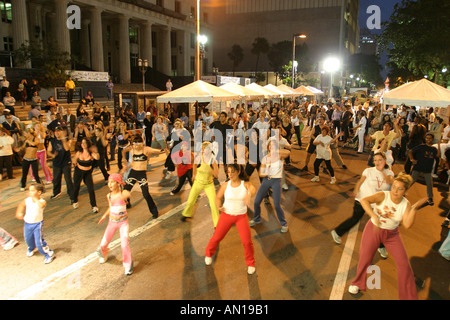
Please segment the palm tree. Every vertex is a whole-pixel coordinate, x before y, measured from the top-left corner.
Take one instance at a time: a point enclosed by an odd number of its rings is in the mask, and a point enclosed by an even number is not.
[[[266,38],[260,37],[256,37],[252,45],[251,53],[257,56],[255,70],[255,74],[257,74],[259,61],[261,54],[266,54],[270,51],[270,46]]]
[[[233,70],[233,75],[234,77],[235,70],[238,65],[242,62],[244,56],[242,47],[240,45],[234,44],[232,47],[231,52],[228,53],[228,56],[233,63],[232,72]]]

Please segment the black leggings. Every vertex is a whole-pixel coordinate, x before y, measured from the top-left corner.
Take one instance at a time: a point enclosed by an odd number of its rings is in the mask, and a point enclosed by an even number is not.
[[[40,184],[41,183],[39,178],[38,169],[38,164],[37,159],[32,160],[28,160],[24,158],[23,157],[22,166],[22,174],[21,183],[20,181],[21,188],[25,188],[26,186],[26,181],[30,166],[31,164],[32,170],[32,171],[35,175],[36,182]]]
[[[74,186],[73,193],[74,191],[73,198],[74,202],[78,202],[78,197],[80,189],[81,183],[82,180],[86,186],[88,190],[91,207],[96,207],[96,199],[92,174],[93,169],[87,170],[82,170],[80,169],[76,166],[74,170],[73,179],[73,188]]]
[[[138,171],[131,169],[128,177],[125,182],[124,190],[131,191],[134,185],[138,183],[141,188],[143,196],[147,202],[149,210],[152,214],[154,218],[158,218],[158,210],[155,203],[150,194],[148,188],[148,184],[146,171]]]
[[[179,192],[187,179],[189,183],[191,186],[191,188],[193,184],[192,177],[192,169],[189,169],[185,174],[179,177],[178,178],[178,183],[177,185],[171,192],[175,194]]]
[[[315,162],[314,163],[314,171],[316,176],[320,175],[319,174],[319,168],[322,161],[325,161],[326,166],[332,178],[333,176],[334,178],[334,171],[331,165],[331,160],[319,159],[316,158]]]

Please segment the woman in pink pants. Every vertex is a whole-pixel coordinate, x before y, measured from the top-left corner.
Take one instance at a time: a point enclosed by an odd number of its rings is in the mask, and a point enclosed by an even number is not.
[[[394,180],[390,191],[383,191],[362,199],[360,202],[365,211],[371,218],[366,225],[362,236],[356,277],[352,282],[349,288],[350,294],[356,294],[361,290],[366,291],[366,270],[371,264],[373,258],[380,244],[383,243],[388,251],[393,257],[397,267],[399,300],[417,300],[417,292],[413,272],[398,229],[400,222],[407,229],[413,225],[417,210],[428,201],[427,197],[420,200],[413,205],[404,197],[406,192],[412,184],[412,177],[406,174],[400,173]]]
[[[241,238],[245,253],[245,260],[248,268],[247,273],[252,275],[255,271],[254,249],[251,237],[251,233],[247,215],[247,209],[251,196],[255,193],[255,189],[252,184],[248,182],[248,177],[246,176],[244,167],[240,165],[235,164],[227,166],[227,172],[230,180],[222,185],[216,196],[216,205],[221,213],[214,233],[207,246],[205,252],[205,265],[212,265],[212,258],[220,242],[226,235],[233,224],[235,224]],[[226,198],[225,199],[222,206],[222,198]]]
[[[38,142],[36,156],[40,164],[45,176],[46,180],[46,184],[50,184],[53,180],[53,176],[49,167],[47,163],[47,153],[44,142],[45,142],[46,135],[45,128],[42,124],[38,123],[36,123],[34,127],[35,130],[37,134]],[[35,177],[33,176],[38,173],[33,173],[33,170],[30,170],[31,177],[34,181]]]
[[[99,263],[105,263],[107,259],[108,249],[109,244],[116,231],[119,230],[120,234],[122,252],[123,264],[126,275],[131,275],[133,271],[133,265],[129,243],[129,229],[128,218],[126,208],[126,201],[130,198],[130,194],[127,190],[122,190],[122,185],[124,185],[122,176],[119,174],[111,174],[108,179],[108,186],[111,191],[107,196],[109,204],[109,208],[98,222],[100,225],[109,215],[109,221],[99,248],[97,252],[100,258]]]

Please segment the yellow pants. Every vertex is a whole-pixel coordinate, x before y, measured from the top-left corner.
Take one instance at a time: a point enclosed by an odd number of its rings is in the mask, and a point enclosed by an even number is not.
[[[186,206],[183,211],[182,215],[189,218],[193,217],[194,213],[193,210],[197,199],[201,191],[204,190],[209,200],[214,227],[217,225],[219,217],[219,213],[215,203],[216,193],[214,183],[207,184],[205,185],[194,181],[193,185],[192,185]]]

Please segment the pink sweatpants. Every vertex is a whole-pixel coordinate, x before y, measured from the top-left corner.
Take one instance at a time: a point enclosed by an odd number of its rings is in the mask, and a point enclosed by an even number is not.
[[[251,233],[249,224],[248,219],[246,214],[238,215],[230,215],[225,213],[221,213],[214,233],[207,246],[204,254],[208,257],[212,257],[216,251],[217,248],[220,242],[225,236],[228,232],[233,224],[235,224],[239,233],[244,249],[245,255],[245,259],[247,266],[255,267],[254,250],[253,244],[251,238]]]
[[[123,266],[127,271],[131,266],[132,262],[131,251],[129,245],[129,227],[128,220],[120,221],[121,222],[116,222],[109,220],[107,227],[100,245],[100,249],[103,256],[105,259],[109,251],[108,246],[117,229],[119,229],[120,233],[121,246],[122,252]]]
[[[400,300],[418,300],[417,291],[415,283],[413,271],[410,265],[409,260],[398,229],[390,230],[375,228],[370,219],[365,227],[362,236],[356,277],[351,284],[359,287],[361,291],[366,291],[366,270],[371,264],[374,256],[381,242],[383,243],[387,250],[392,256],[396,264],[398,281],[398,292]]]
[[[38,159],[40,163],[46,179],[46,181],[51,182],[52,182],[53,178],[53,176],[47,162],[46,150],[41,150],[43,151],[37,151],[36,156]],[[31,178],[34,179],[34,174],[31,168],[30,172]]]

